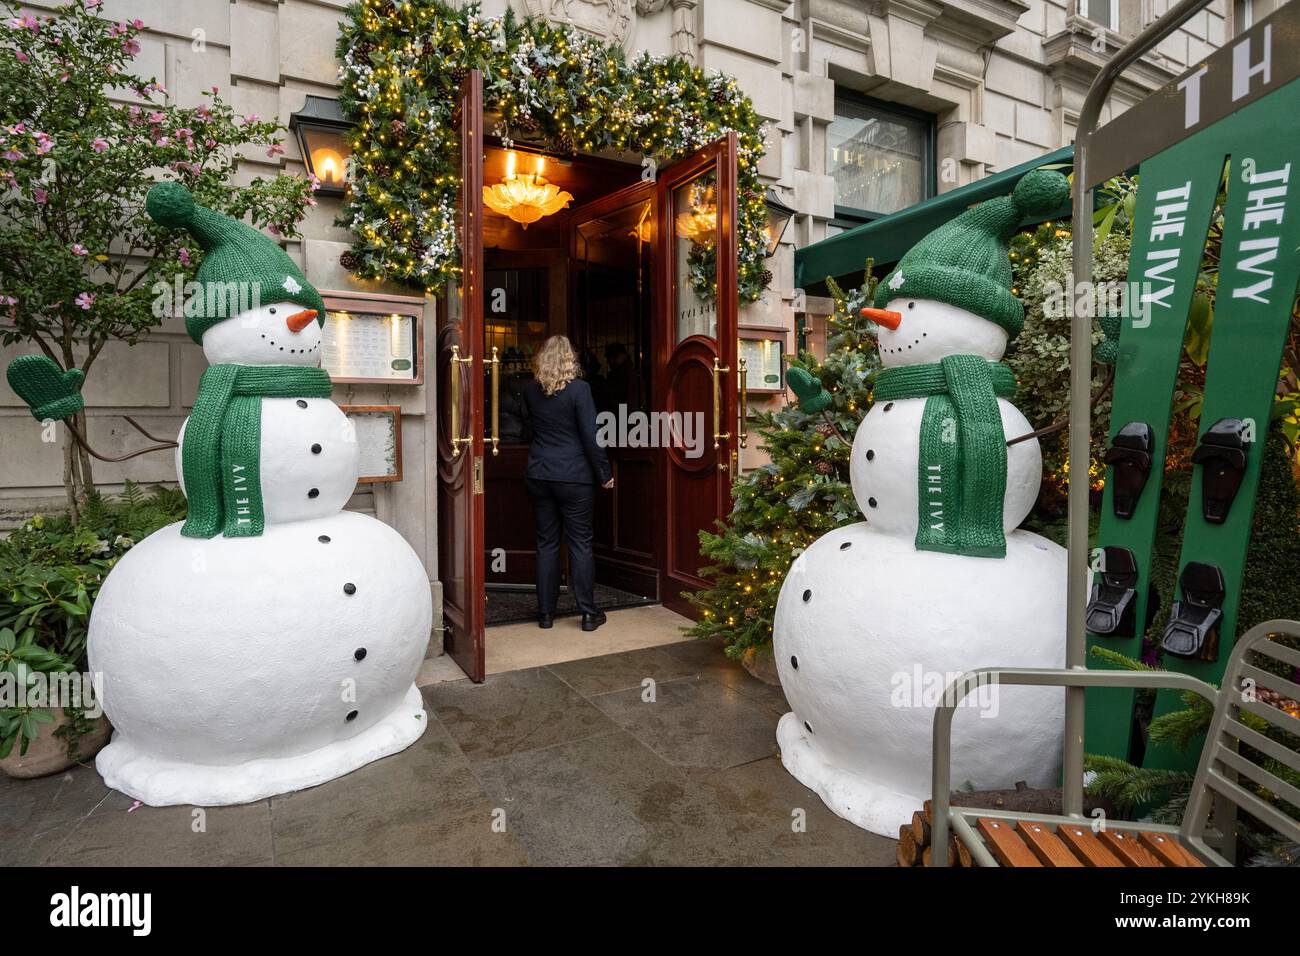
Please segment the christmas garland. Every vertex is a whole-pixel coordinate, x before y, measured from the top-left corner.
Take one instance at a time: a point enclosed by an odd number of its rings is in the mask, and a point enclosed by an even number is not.
[[[741,303],[757,301],[771,277],[764,267],[766,209],[756,167],[766,148],[764,125],[734,80],[719,72],[706,73],[679,57],[656,57],[642,51],[629,62],[621,49],[573,29],[515,16],[484,17],[475,3],[458,10],[439,0],[362,0],[348,8],[339,43],[342,110],[355,124],[350,136],[353,183],[339,220],[356,238],[339,261],[362,278],[399,280],[436,294],[459,269],[455,213],[459,186],[459,131],[453,119],[461,81],[471,67],[484,72],[484,109],[495,124],[490,130],[508,145],[516,138],[542,143],[559,155],[610,150],[647,156],[659,169],[734,130],[738,137],[738,289]],[[712,297],[714,276],[692,269],[692,283],[698,294]]]

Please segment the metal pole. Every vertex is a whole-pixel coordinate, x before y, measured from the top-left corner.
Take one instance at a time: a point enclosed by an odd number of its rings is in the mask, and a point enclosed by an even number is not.
[[[1070,355],[1071,374],[1069,428],[1069,442],[1067,632],[1066,667],[1086,667],[1085,614],[1089,589],[1089,558],[1088,535],[1092,318],[1077,291],[1091,283],[1093,231],[1093,194],[1088,167],[1089,146],[1107,96],[1122,72],[1212,1],[1208,0],[1184,0],[1146,27],[1102,67],[1089,89],[1079,115],[1075,140],[1073,218],[1073,283]],[[1066,692],[1063,762],[1063,810],[1068,815],[1082,816],[1084,688],[1071,686]]]

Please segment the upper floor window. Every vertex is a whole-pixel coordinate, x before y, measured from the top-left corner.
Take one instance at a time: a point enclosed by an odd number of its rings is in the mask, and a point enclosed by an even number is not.
[[[1254,25],[1256,12],[1253,0],[1235,0],[1233,8],[1233,22],[1234,34],[1239,34]]]
[[[835,181],[837,219],[850,223],[864,221],[900,210],[930,197],[934,192],[934,120],[925,114],[843,92],[836,96],[835,121],[827,129],[827,172]]]
[[[1120,21],[1119,0],[1077,0],[1077,7],[1079,15],[1101,26],[1113,31],[1118,31],[1120,27]]]

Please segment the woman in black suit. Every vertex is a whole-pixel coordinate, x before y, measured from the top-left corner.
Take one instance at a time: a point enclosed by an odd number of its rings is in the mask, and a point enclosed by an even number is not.
[[[559,549],[562,530],[569,540],[571,586],[580,612],[583,631],[595,631],[607,618],[594,604],[593,505],[594,487],[613,488],[612,471],[604,450],[597,444],[596,413],[590,387],[581,379],[578,358],[568,338],[558,334],[547,340],[534,359],[536,377],[525,385],[522,392],[532,430],[525,480],[535,516],[537,543],[537,586],[539,627],[552,628],[559,592]]]

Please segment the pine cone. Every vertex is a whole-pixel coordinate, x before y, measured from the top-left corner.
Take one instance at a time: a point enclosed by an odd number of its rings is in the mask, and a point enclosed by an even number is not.
[[[576,146],[572,135],[566,132],[557,133],[553,138],[553,143],[554,151],[563,154],[567,154],[571,155],[576,153]]]
[[[341,267],[350,272],[355,272],[361,264],[361,255],[350,249],[344,251],[339,257],[339,263]]]
[[[824,460],[816,462],[815,469],[818,474],[825,476],[831,475],[834,471],[834,467],[831,462]]]
[[[724,105],[728,102],[729,94],[725,88],[719,88],[712,93],[712,101],[719,105]]]
[[[768,269],[764,268],[760,275],[761,285],[765,288],[769,287],[774,277],[772,272]]]
[[[396,137],[402,137],[406,131],[406,125],[401,119],[393,119],[389,125],[390,132]]]
[[[746,620],[754,620],[757,616],[757,609],[751,606],[745,608],[743,614]]]
[[[468,74],[468,70],[463,66],[457,66],[450,71],[450,76],[453,87],[459,87],[464,81]]]
[[[824,437],[829,437],[835,434],[835,427],[829,423],[824,422],[817,425],[815,429],[818,434]]]
[[[374,43],[367,41],[358,45],[355,49],[357,56],[362,60],[368,60],[376,48]]]

